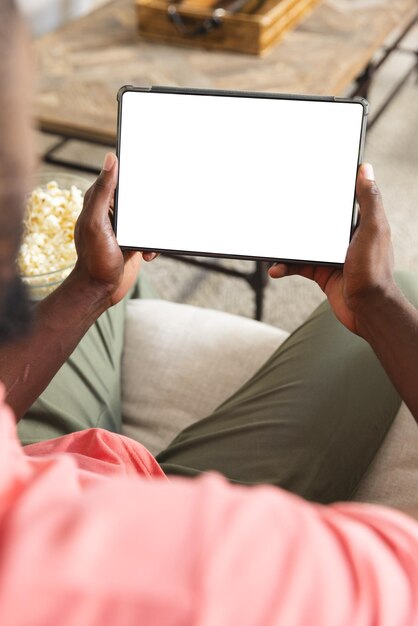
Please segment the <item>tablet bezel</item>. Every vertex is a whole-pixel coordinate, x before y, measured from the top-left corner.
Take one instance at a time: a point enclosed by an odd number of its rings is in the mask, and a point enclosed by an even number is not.
[[[296,100],[361,104],[363,111],[358,153],[357,170],[363,159],[368,113],[368,101],[363,97],[348,98],[325,96],[274,93],[246,91],[186,88],[165,86],[137,87],[126,85],[119,89],[117,96],[118,106],[117,129],[117,156],[120,163],[123,96],[126,92],[136,92],[199,95],[208,95],[266,99]],[[343,267],[344,263],[313,261],[306,259],[288,259],[281,257],[269,257],[246,255],[227,254],[175,249],[139,247],[119,245],[122,250],[135,250],[144,252],[148,251],[169,254],[215,258],[226,258],[243,260],[262,261],[274,263],[278,262],[300,264],[320,265],[338,267]],[[351,240],[357,225],[358,207],[354,188],[352,216],[349,242]],[[114,198],[113,228],[117,239],[119,172]]]

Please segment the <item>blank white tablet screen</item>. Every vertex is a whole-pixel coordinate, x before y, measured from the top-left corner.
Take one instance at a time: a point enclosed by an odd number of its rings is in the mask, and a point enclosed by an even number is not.
[[[117,228],[117,240],[121,246],[150,249],[302,260],[343,264],[349,242],[353,215],[355,184],[364,106],[357,102],[312,101],[207,95],[126,91],[122,97]]]

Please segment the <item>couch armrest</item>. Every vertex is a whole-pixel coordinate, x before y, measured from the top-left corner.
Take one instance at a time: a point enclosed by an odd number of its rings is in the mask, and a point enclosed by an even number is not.
[[[378,503],[399,508],[405,508],[417,505],[418,499],[418,427],[412,414],[403,402],[382,445],[361,482],[353,498],[358,501]]]

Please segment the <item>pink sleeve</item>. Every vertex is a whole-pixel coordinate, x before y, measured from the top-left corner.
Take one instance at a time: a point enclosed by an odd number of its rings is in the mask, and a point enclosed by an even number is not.
[[[194,480],[150,481],[134,478],[116,478],[81,491],[71,476],[71,466],[64,463],[44,470],[17,493],[1,524],[0,623],[15,626],[68,626],[152,625],[277,626],[413,626],[418,623],[417,591],[418,587],[418,526],[406,516],[379,508],[348,505],[334,509],[314,506],[272,487],[245,488],[232,486],[213,474]]]
[[[209,474],[197,479],[148,480],[147,473],[102,472],[81,467],[79,455],[89,457],[89,449],[70,439],[56,443],[52,454],[44,447],[42,455],[27,456],[17,440],[11,411],[0,406],[0,625],[8,626],[176,626],[192,624],[207,626],[418,626],[418,524],[407,516],[385,508],[351,503],[326,507],[310,504],[277,488],[266,486],[249,488],[230,485],[218,475]],[[112,465],[112,445],[119,445],[112,436],[107,455],[97,455],[97,441],[90,442],[96,455]]]

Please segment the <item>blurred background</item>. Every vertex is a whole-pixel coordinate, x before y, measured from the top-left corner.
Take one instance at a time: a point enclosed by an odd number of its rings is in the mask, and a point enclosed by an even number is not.
[[[367,97],[374,112],[394,89],[396,93],[366,137],[366,159],[374,165],[377,180],[382,192],[393,235],[397,267],[418,272],[418,83],[417,74],[418,26],[416,21],[373,78]],[[100,25],[100,6],[107,4],[105,0],[18,0],[35,39],[39,56],[41,103],[52,108],[54,104],[54,89],[62,89],[62,84],[58,79],[66,62],[65,47],[60,48],[60,41],[71,41],[74,58],[85,44],[92,22],[79,22],[81,15],[93,21],[95,14]],[[144,271],[162,298],[231,312],[250,317],[254,317],[254,292],[244,280],[208,270],[202,267],[193,267],[172,259],[161,257],[150,264],[144,264]],[[329,46],[331,28],[337,29],[341,41],[347,42],[352,37],[359,36],[359,29],[342,25],[341,17],[354,11],[370,11],[371,26],[378,32],[380,13],[373,25],[373,11],[384,8],[385,2],[378,0],[328,0],[314,8],[306,20],[295,26],[295,32],[286,34],[271,54],[280,62],[280,47],[295,56],[302,76],[306,51],[297,42],[318,28],[320,15],[327,29],[322,38],[316,37],[316,47]],[[264,293],[263,321],[292,331],[324,297],[317,286],[296,276],[276,281],[268,280]],[[74,163],[80,163],[80,175],[91,182],[95,179],[93,169],[100,166],[108,146],[92,141],[81,141],[77,138],[63,142],[56,153],[62,161],[72,163],[71,171],[78,173]],[[227,58],[236,75],[247,72],[245,55],[213,51],[209,52],[186,51],[183,58],[190,62],[190,81],[187,66],[182,65],[181,74],[182,86],[200,80],[192,74],[198,68],[215,83],[219,58]],[[62,163],[41,162],[46,153],[61,140],[62,134],[53,132],[56,121],[45,132],[37,131],[41,171],[56,172],[66,170]],[[393,13],[393,29],[376,50],[372,51],[371,61],[375,63],[399,36],[398,18],[404,29],[405,16],[395,15],[396,10],[400,11],[402,0],[391,2]],[[177,48],[172,46],[173,54],[167,53],[168,45],[148,43],[141,47],[142,58],[149,64],[154,63],[158,50],[166,64],[173,64]],[[101,77],[111,56],[109,48],[103,56],[103,65],[92,88],[96,89],[97,105],[100,111]],[[120,26],[114,30],[121,67],[127,58],[127,42],[120,40]],[[219,260],[218,265],[245,271],[250,268],[251,262]],[[248,71],[247,88],[259,83],[254,69]],[[161,83],[158,70],[153,75],[148,67],[143,79]],[[78,56],[78,69],[72,69],[72,81],[77,80],[77,71],[82,72],[82,62]],[[317,73],[327,82],[327,60]],[[260,68],[268,67],[272,57],[258,60]],[[408,74],[402,87],[396,87],[401,77]],[[345,85],[343,92],[350,93],[354,85]],[[248,67],[253,68],[255,61],[248,55]],[[357,15],[352,24],[364,24]],[[129,46],[135,45],[130,31]],[[122,13],[117,13],[120,25],[123,21]],[[358,66],[359,74],[366,69]],[[324,178],[328,174],[324,163]],[[117,1],[109,4],[117,6]]]
[[[107,0],[18,0],[17,4],[26,16],[32,32],[34,36],[39,36],[55,29],[69,21],[83,15],[104,4]]]

